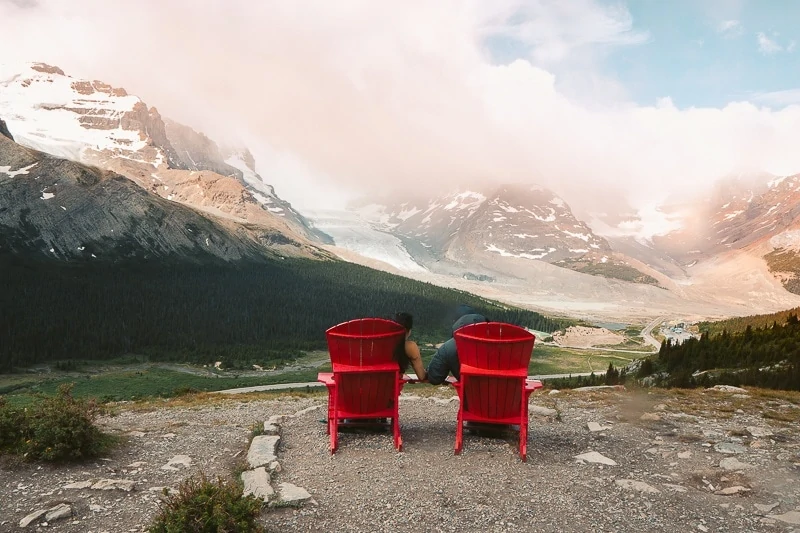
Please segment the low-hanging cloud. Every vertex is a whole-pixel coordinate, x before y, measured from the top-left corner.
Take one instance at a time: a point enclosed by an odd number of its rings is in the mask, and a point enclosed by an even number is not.
[[[494,182],[529,182],[549,186],[580,210],[613,210],[616,202],[643,206],[682,188],[689,190],[735,172],[766,171],[781,174],[800,172],[800,105],[774,110],[747,102],[731,103],[723,108],[677,109],[667,96],[651,106],[634,105],[616,90],[613,101],[592,102],[593,86],[563,85],[560,81],[596,78],[612,87],[616,82],[598,70],[572,78],[563,70],[573,64],[588,70],[595,43],[607,47],[638,46],[649,38],[646,32],[634,31],[628,11],[589,0],[564,3],[547,0],[485,2],[470,0],[388,2],[268,1],[235,0],[107,2],[96,0],[42,0],[26,2],[0,0],[4,41],[0,61],[37,60],[58,65],[73,76],[100,79],[128,89],[171,118],[191,125],[217,139],[245,139],[259,160],[259,169],[280,193],[301,207],[318,207],[330,202],[334,191],[341,199],[359,192],[385,192],[395,189],[424,191]],[[528,53],[504,65],[494,62],[487,42],[504,38]],[[573,31],[584,23],[593,32]]]

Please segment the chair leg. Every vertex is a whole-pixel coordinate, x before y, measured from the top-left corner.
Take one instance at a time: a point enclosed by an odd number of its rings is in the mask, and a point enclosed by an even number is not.
[[[401,432],[400,433],[399,417],[395,416],[392,421],[394,440],[394,445],[397,451],[402,451],[403,446]]]
[[[519,443],[521,460],[526,463],[527,457],[527,420],[524,420],[520,426],[520,441]]]
[[[455,448],[454,453],[457,455],[461,453],[463,444],[463,413],[462,404],[460,401],[457,420],[456,435]]]

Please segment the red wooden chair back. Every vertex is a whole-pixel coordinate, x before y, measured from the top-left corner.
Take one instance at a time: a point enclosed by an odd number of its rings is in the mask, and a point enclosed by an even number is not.
[[[454,334],[460,365],[460,381],[454,384],[458,392],[460,401],[456,433],[455,454],[461,453],[463,441],[463,422],[475,422],[495,424],[519,425],[519,449],[521,458],[525,462],[527,455],[528,400],[531,393],[542,386],[540,381],[527,379],[528,368],[535,340],[535,336],[523,328],[506,323],[491,322],[472,324],[458,329]]]
[[[509,324],[494,322],[472,324],[459,329],[454,335],[461,368],[462,377],[466,373],[469,378],[464,390],[465,398],[465,408],[469,413],[488,420],[505,419],[518,415],[524,387],[526,377],[535,340],[535,336],[523,328]]]
[[[394,350],[404,337],[406,332],[402,325],[389,320],[374,318],[363,318],[342,323],[327,330],[326,334],[333,372],[329,374],[321,373],[318,378],[325,383],[329,390],[329,432],[331,436],[331,452],[335,451],[338,445],[337,429],[340,422],[345,419],[374,418],[391,418],[396,448],[402,449],[398,418],[398,398],[403,384],[398,363],[394,359]]]

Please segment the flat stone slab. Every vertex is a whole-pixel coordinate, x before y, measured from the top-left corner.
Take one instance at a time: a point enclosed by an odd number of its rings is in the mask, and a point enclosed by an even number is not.
[[[247,456],[247,460],[250,467],[252,469],[267,465],[272,462],[277,460],[277,447],[280,440],[280,436],[274,435],[261,435],[255,437],[251,443]]]
[[[748,391],[742,388],[728,385],[717,385],[709,389],[724,392],[728,392],[747,393]]]
[[[627,479],[616,479],[615,484],[627,490],[632,490],[644,493],[653,494],[657,494],[661,492],[654,487],[642,481]]]
[[[772,436],[775,434],[768,428],[766,428],[751,426],[746,428],[749,433],[754,437],[759,438]]]
[[[615,466],[618,464],[613,460],[604,456],[598,452],[593,451],[589,452],[575,456],[575,459],[591,463],[596,463],[611,466]]]
[[[241,476],[244,486],[244,496],[252,495],[267,502],[274,496],[275,492],[270,483],[270,477],[263,466],[253,470],[249,470],[242,473]]]
[[[48,522],[53,522],[53,521],[71,517],[73,513],[70,505],[63,503],[48,510],[45,516],[45,520]]]
[[[795,525],[800,525],[800,511],[792,511],[779,515],[769,515],[766,517],[776,520]]]
[[[776,503],[772,504],[754,504],[757,510],[761,511],[763,513],[768,513],[775,509],[775,508],[779,506],[779,503]]]
[[[732,486],[716,491],[715,494],[720,495],[733,495],[745,492],[749,492],[751,489],[741,486]]]
[[[313,497],[304,488],[285,482],[279,484],[277,488],[277,493],[278,495],[277,502],[282,505],[292,506],[293,505],[299,505],[308,501]]]
[[[726,454],[737,454],[746,452],[747,448],[739,444],[726,442],[721,442],[714,445],[714,449],[718,452]]]
[[[24,528],[37,521],[43,516],[45,517],[45,521],[50,522],[65,518],[71,517],[73,513],[70,505],[63,503],[48,509],[41,509],[29,514],[19,521],[19,528]]]
[[[556,417],[558,413],[557,410],[537,405],[529,405],[529,413],[541,416],[550,417]]]
[[[65,489],[86,489],[91,488],[95,481],[92,480],[85,481],[75,482],[68,484],[63,487]]]
[[[733,457],[727,457],[729,458],[722,459],[719,464],[719,467],[729,471],[735,471],[747,469],[753,466],[746,463],[741,462],[737,459]]]
[[[321,408],[323,406],[321,405],[316,405],[301,410],[296,412],[293,416],[301,416],[307,413],[309,413],[317,410]]]
[[[39,510],[29,514],[19,521],[19,528],[24,528],[40,518],[40,517],[44,515],[48,512],[47,508],[42,510]]]
[[[612,428],[609,426],[604,426],[596,422],[588,422],[587,427],[590,432],[599,432],[607,430]]]
[[[135,486],[135,482],[131,480],[119,479],[99,479],[89,488],[96,490],[120,490],[128,492],[132,491]]]
[[[178,470],[178,466],[185,467],[190,467],[193,463],[191,458],[186,455],[176,455],[168,461],[169,462],[160,468],[166,470],[171,470],[173,471]]]

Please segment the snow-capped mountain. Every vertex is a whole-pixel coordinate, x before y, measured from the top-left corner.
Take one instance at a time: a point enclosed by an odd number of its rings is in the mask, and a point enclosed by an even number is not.
[[[155,107],[149,107],[138,97],[99,81],[78,80],[67,75],[57,67],[36,63],[14,71],[0,68],[0,114],[19,143],[51,154],[112,170],[132,179],[141,186],[167,199],[185,204],[220,217],[271,227],[301,239],[320,240],[322,236],[288,203],[278,197],[271,186],[265,183],[255,171],[255,161],[245,148],[229,149],[226,154],[208,137],[180,124],[163,119]]]
[[[744,183],[733,178],[719,183],[717,187],[709,196],[693,203],[681,206],[683,224],[681,229],[653,239],[654,245],[685,264],[731,250],[739,250],[767,241],[798,246],[800,242],[782,237],[787,231],[791,233],[800,222],[800,175],[779,177],[762,177],[760,183]]]
[[[0,223],[0,254],[61,260],[112,263],[128,259],[168,258],[180,261],[237,260],[258,260],[279,256],[320,257],[320,251],[312,246],[288,239],[287,235],[265,227],[244,228],[227,220],[204,216],[193,209],[167,200],[147,191],[129,179],[115,173],[60,158],[16,144],[0,118]]]
[[[503,185],[484,192],[458,191],[424,202],[405,202],[399,205],[369,205],[360,210],[404,240],[411,249],[416,242],[432,257],[445,257],[458,261],[468,261],[473,254],[481,252],[528,260],[540,260],[553,263],[563,260],[595,256],[599,260],[611,252],[607,242],[594,234],[588,226],[575,218],[566,202],[551,191],[535,186]]]

